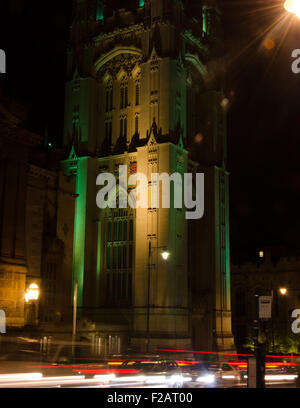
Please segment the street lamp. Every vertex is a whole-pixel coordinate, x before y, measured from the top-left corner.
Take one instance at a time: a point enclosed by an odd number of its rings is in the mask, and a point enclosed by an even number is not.
[[[146,339],[146,350],[147,354],[149,352],[150,334],[150,285],[151,281],[150,279],[151,259],[151,250],[154,249],[160,249],[162,250],[161,254],[162,258],[166,261],[169,258],[170,254],[167,250],[165,246],[161,247],[152,247],[151,240],[149,240],[148,255],[148,285],[147,306],[147,318]]]
[[[170,254],[169,252],[165,251],[164,250],[161,254],[161,255],[164,260],[167,260]]]
[[[25,299],[26,303],[27,303],[32,300],[38,300],[39,296],[39,288],[37,284],[33,283],[28,287],[28,288],[25,294]]]
[[[296,15],[299,19],[300,17],[300,0],[286,0],[284,4],[284,8],[289,12]]]
[[[35,283],[31,283],[27,289],[24,296],[25,300],[25,308],[26,312],[25,313],[27,324],[33,325],[37,324],[37,311],[39,295],[39,286]]]
[[[75,351],[76,334],[77,326],[77,306],[78,288],[78,282],[77,279],[74,283],[73,303],[73,321],[72,340],[72,354],[74,357]]]
[[[272,338],[273,352],[274,350],[274,341],[275,343],[274,334],[274,308],[273,304],[276,301],[276,311],[278,307],[278,296],[276,295],[276,299],[275,299],[274,295],[274,291],[272,288],[271,292],[272,300],[272,314],[271,318],[272,328]],[[279,287],[278,290],[281,295],[284,296],[286,295],[288,291],[286,287]],[[275,295],[276,293],[276,291],[275,290]]]

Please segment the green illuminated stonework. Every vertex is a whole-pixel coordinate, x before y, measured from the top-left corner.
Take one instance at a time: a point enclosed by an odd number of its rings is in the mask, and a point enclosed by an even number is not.
[[[103,23],[104,15],[104,9],[103,0],[97,0],[96,18],[96,21],[102,21]]]

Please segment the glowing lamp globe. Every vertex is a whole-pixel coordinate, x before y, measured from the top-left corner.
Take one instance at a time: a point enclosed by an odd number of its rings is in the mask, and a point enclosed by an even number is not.
[[[27,290],[27,292],[25,294],[25,301],[27,302],[31,300],[37,300],[39,297],[39,290],[38,286],[34,283],[32,283]]]
[[[168,253],[170,252],[165,251],[163,252],[161,253],[163,254],[161,254],[164,260],[167,260],[170,254]]]
[[[300,0],[286,0],[284,4],[284,8],[289,12],[296,15],[299,19],[300,17]]]

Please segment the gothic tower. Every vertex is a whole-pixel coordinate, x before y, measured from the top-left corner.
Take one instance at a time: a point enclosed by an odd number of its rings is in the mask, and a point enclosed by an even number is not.
[[[226,171],[226,141],[225,118],[219,81],[210,66],[210,61],[216,62],[219,49],[219,15],[214,2],[171,0],[130,0],[126,1],[76,0],[74,4],[73,22],[71,27],[66,89],[64,143],[69,149],[69,157],[62,162],[61,182],[65,188],[74,189],[75,203],[66,208],[62,199],[60,213],[62,224],[68,224],[68,239],[61,231],[61,239],[65,241],[66,254],[65,271],[69,271],[69,285],[70,303],[74,282],[78,281],[78,304],[79,316],[89,318],[101,332],[101,324],[111,323],[128,335],[131,347],[145,351],[147,342],[150,350],[161,348],[186,349],[202,347],[211,351],[214,343],[223,348],[230,348],[231,334],[228,229],[228,175]],[[183,174],[189,171],[205,172],[205,215],[202,220],[186,222],[184,210],[176,208],[149,208],[99,210],[96,205],[96,177],[102,172],[118,173],[119,165],[127,165],[129,175],[143,172],[147,177],[150,188],[151,173]],[[167,248],[171,255],[166,262],[160,255],[162,248]],[[123,193],[118,185],[117,196]],[[171,182],[171,197],[175,187]]]

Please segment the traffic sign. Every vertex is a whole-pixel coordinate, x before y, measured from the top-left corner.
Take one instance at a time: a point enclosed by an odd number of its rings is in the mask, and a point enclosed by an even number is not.
[[[272,296],[259,296],[259,319],[262,320],[266,320],[271,319],[272,315]]]

